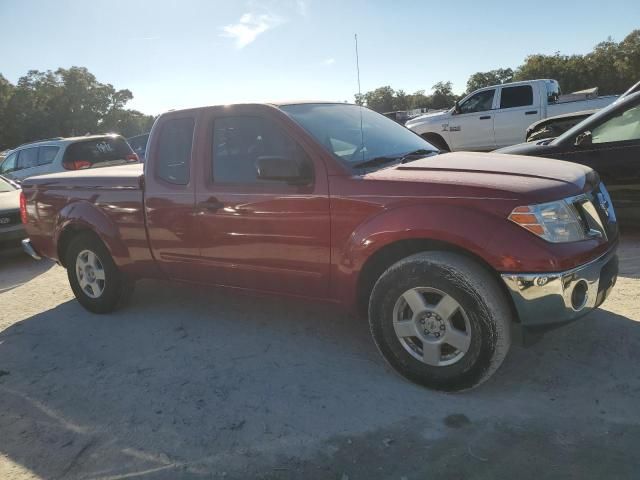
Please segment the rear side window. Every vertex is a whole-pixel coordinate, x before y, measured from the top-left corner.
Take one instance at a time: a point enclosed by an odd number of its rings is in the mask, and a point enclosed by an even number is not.
[[[533,89],[531,85],[522,85],[524,86],[503,87],[501,93],[500,108],[511,108],[516,107],[529,106],[533,104]]]
[[[189,183],[190,171],[190,164],[193,138],[194,124],[194,118],[181,118],[168,120],[162,124],[158,146],[158,152],[156,160],[157,170],[157,176],[161,179],[172,184],[185,185]]]
[[[51,146],[45,146],[39,148],[38,161],[38,165],[43,165],[50,164],[55,158],[59,150],[59,147]]]
[[[81,168],[87,168],[117,164],[136,160],[133,152],[125,140],[122,137],[112,136],[101,138],[81,141],[68,145],[64,154],[63,163],[65,167],[72,166],[76,169]]]
[[[38,165],[38,147],[28,148],[20,151],[18,155],[18,164],[17,169],[25,169],[35,167]]]

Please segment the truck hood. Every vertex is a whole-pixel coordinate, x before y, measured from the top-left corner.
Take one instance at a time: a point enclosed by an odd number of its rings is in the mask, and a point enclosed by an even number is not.
[[[143,164],[137,163],[135,164],[96,168],[62,172],[45,175],[30,177],[23,181],[22,187],[27,188],[33,186],[52,188],[78,188],[89,189],[93,188],[98,189],[140,189],[140,178],[143,174]]]
[[[445,110],[441,111],[428,113],[412,119],[406,122],[405,127],[409,128],[413,125],[425,123],[437,122],[441,119],[450,117],[450,110]]]
[[[597,174],[590,168],[572,163],[542,158],[491,153],[453,152],[425,158],[374,172],[364,176],[366,180],[403,182],[402,191],[408,195],[425,195],[425,183],[430,185],[426,191],[430,196],[452,198],[508,199],[522,201],[529,203],[541,203],[568,197],[592,189],[598,180]]]

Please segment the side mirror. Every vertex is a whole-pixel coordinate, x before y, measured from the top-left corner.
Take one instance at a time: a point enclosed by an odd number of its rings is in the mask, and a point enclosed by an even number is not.
[[[454,105],[453,113],[456,114],[460,114],[461,112],[460,106],[458,101],[456,101]]]
[[[257,176],[261,180],[282,181],[292,184],[299,185],[304,185],[310,183],[311,177],[294,158],[275,156],[259,156],[256,162]]]
[[[578,135],[577,134],[574,144],[576,146],[587,146],[592,144],[592,135],[591,131],[588,131],[588,130]]]

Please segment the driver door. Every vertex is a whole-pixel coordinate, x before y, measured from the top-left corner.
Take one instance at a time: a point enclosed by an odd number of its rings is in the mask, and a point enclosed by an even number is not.
[[[255,290],[310,297],[325,298],[328,293],[330,258],[330,218],[327,176],[323,162],[304,148],[297,133],[290,130],[286,122],[269,111],[251,106],[234,106],[223,109],[211,109],[209,117],[203,122],[206,150],[198,153],[201,173],[196,196],[196,203],[201,255],[198,269],[200,280],[206,283]],[[304,184],[291,184],[283,181],[262,179],[258,177],[257,162],[262,157],[295,158],[300,164],[305,163],[313,173],[311,180]]]
[[[488,151],[496,148],[494,129],[494,105],[496,94],[496,88],[479,91],[459,104],[459,111],[453,113],[449,123],[450,138],[453,150],[465,150]]]

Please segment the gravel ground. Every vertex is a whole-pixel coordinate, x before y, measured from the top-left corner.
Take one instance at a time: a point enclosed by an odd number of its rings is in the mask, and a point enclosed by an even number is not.
[[[621,252],[621,275],[614,293],[598,312],[548,335],[529,349],[515,346],[500,371],[479,389],[462,394],[441,394],[415,386],[395,374],[378,355],[365,324],[325,306],[216,292],[201,288],[151,281],[140,282],[129,307],[109,316],[88,314],[73,300],[63,268],[19,255],[0,257],[0,479],[167,479],[216,478],[309,479],[542,478],[637,478],[640,474],[640,409],[640,234],[626,236]]]

